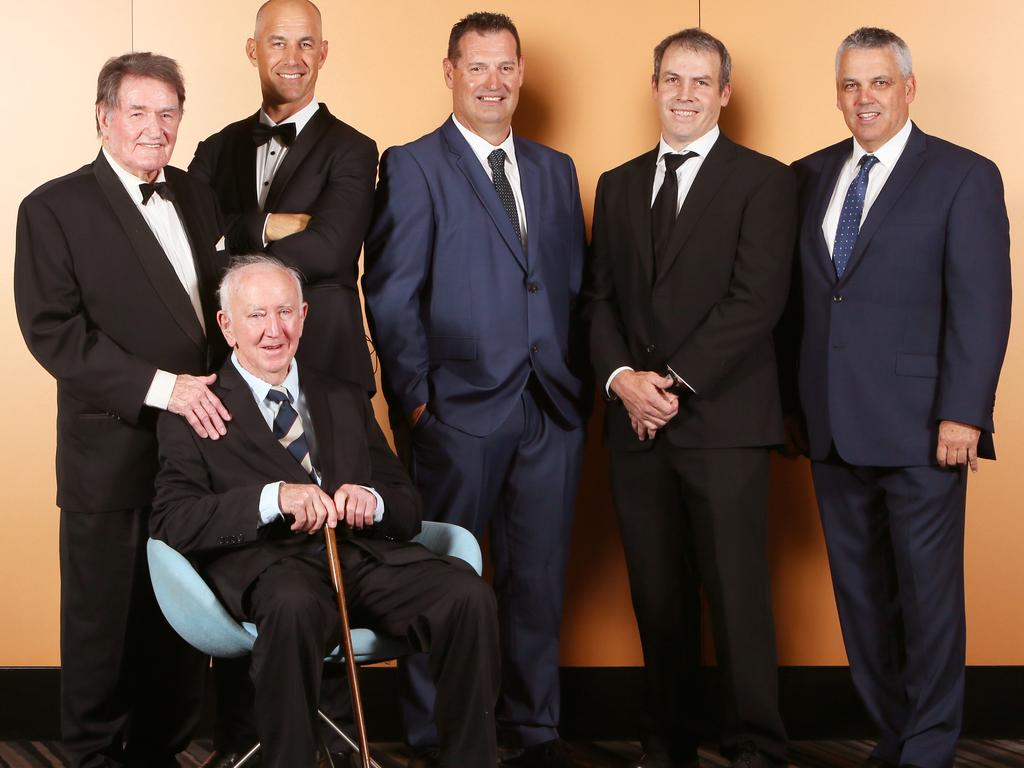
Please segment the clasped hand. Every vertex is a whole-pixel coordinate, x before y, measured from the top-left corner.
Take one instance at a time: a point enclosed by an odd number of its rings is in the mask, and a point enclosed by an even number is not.
[[[666,425],[678,412],[679,403],[678,396],[668,391],[675,383],[672,378],[648,371],[623,371],[616,375],[611,384],[611,390],[622,402],[628,412],[632,427],[641,441],[653,439],[658,429]]]
[[[350,484],[342,485],[332,497],[315,484],[295,484],[283,483],[279,489],[278,503],[282,513],[293,518],[290,530],[297,532],[303,531],[311,534],[320,530],[324,524],[334,529],[340,521],[352,528],[359,529],[373,526],[377,503],[376,495],[360,485]]]

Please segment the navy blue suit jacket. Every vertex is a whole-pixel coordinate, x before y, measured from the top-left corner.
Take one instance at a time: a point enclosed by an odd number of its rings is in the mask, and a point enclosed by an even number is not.
[[[382,365],[384,385],[391,407],[406,415],[422,402],[444,423],[470,434],[484,436],[498,428],[514,408],[532,370],[566,426],[581,425],[581,358],[576,306],[581,284],[585,250],[584,223],[575,168],[570,157],[517,136],[514,141],[526,213],[527,247],[522,246],[487,174],[451,118],[437,130],[409,144],[391,148],[382,157],[374,220],[365,244],[364,292],[368,317]]]
[[[1011,302],[1008,223],[1000,174],[992,162],[970,151],[923,133],[914,125],[906,147],[866,217],[845,274],[838,281],[821,227],[840,169],[852,150],[850,138],[794,163],[800,186],[802,218],[797,275],[801,288],[802,336],[799,361],[800,401],[807,424],[811,459],[825,459],[833,442],[840,456],[850,464],[872,466],[916,466],[934,464],[938,422],[952,419],[982,428],[979,456],[995,458],[992,440],[995,390],[1008,338]]]

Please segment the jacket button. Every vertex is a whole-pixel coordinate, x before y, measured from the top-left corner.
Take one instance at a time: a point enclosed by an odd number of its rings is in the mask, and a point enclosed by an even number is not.
[[[645,351],[648,353],[652,353],[654,352],[656,348],[654,344],[650,344],[645,347]]]
[[[537,344],[532,344],[530,348],[531,353],[535,353],[539,352],[539,345]]]
[[[538,292],[540,288],[538,284],[534,283],[528,283],[527,289],[529,293],[534,294]]]
[[[841,295],[836,295],[832,297],[834,302],[839,303],[837,302],[842,302],[845,298]]]

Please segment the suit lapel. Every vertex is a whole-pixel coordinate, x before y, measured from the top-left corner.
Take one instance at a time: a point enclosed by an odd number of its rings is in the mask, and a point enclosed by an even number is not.
[[[811,198],[815,207],[807,223],[813,230],[808,234],[813,245],[813,260],[832,282],[836,280],[835,268],[830,253],[830,244],[826,242],[825,235],[822,226],[843,165],[851,151],[850,140],[841,143],[825,162],[822,172],[817,178],[817,186]],[[845,195],[847,190],[841,190],[840,194]]]
[[[303,484],[310,484],[310,477],[290,453],[277,440],[268,426],[248,386],[235,367],[230,358],[221,368],[218,379],[219,388],[223,391],[222,399],[224,404],[233,417],[227,428],[229,436],[234,429],[249,443],[255,455],[260,455],[271,462],[280,473],[281,478],[288,482]]]
[[[671,267],[708,206],[731,172],[731,166],[735,156],[735,145],[722,133],[704,160],[687,194],[674,226],[664,257],[658,260],[655,282],[663,277]]]
[[[840,282],[845,282],[853,272],[881,223],[891,211],[923,163],[926,143],[924,134],[914,126],[903,152],[871,207],[862,225],[847,267]]]
[[[251,210],[259,208],[256,174],[256,146],[252,139],[249,129],[237,132],[231,150],[232,156],[233,178],[237,196],[237,209],[241,211]],[[260,112],[256,112],[250,119],[249,125],[258,122]]]
[[[217,333],[216,318],[216,307],[211,305],[210,298],[215,295],[219,277],[216,272],[214,244],[203,240],[197,226],[202,218],[188,184],[183,179],[184,175],[172,168],[168,168],[165,175],[175,193],[175,205],[191,247],[197,278],[207,334]]]
[[[321,472],[322,485],[326,488],[333,488],[332,483],[337,481],[337,473],[335,464],[334,423],[326,392],[317,378],[308,367],[299,371],[300,385],[306,401],[316,440],[317,454],[317,469]]]
[[[205,344],[205,338],[191,302],[169,260],[146,221],[101,151],[93,165],[96,179],[127,236],[153,288],[177,323],[190,340],[202,349]]]
[[[529,243],[529,232],[533,231],[537,235],[541,230],[542,213],[545,201],[541,167],[531,148],[514,137],[516,157],[525,210],[527,226],[527,243]],[[529,245],[523,249],[527,262],[530,261],[530,249]],[[539,246],[542,238],[538,236],[534,241],[535,246]]]
[[[450,118],[442,127],[442,135],[448,145],[449,151],[457,157],[457,164],[521,268],[526,272],[527,268],[524,250],[508,216],[498,197],[496,189],[474,153]],[[519,148],[517,144],[517,160]]]
[[[643,277],[643,284],[649,286],[653,284],[654,265],[651,202],[651,198],[658,155],[658,147],[639,158],[636,165],[630,169],[627,193],[628,217],[632,224],[636,251],[639,256],[641,270]]]
[[[285,154],[271,184],[264,206],[264,211],[276,211],[282,195],[296,171],[326,131],[330,123],[331,116],[325,104],[321,103],[317,110],[297,136]]]

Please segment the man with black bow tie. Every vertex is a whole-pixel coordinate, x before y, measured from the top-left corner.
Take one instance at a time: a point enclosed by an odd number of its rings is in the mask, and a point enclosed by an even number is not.
[[[258,69],[262,93],[261,111],[228,126],[199,144],[188,172],[212,185],[227,221],[227,240],[231,253],[266,252],[304,274],[304,291],[310,306],[310,324],[300,354],[300,363],[375,391],[374,378],[366,343],[357,283],[359,254],[372,212],[377,153],[375,142],[336,118],[314,96],[316,80],[328,54],[328,42],[323,40],[320,12],[309,0],[269,0],[257,12],[254,35],[247,41],[246,51],[252,65]]]
[[[216,440],[224,435],[228,412],[209,386],[227,349],[216,327],[214,293],[217,283],[221,227],[213,194],[180,170],[169,167],[185,96],[181,74],[174,60],[148,53],[130,53],[107,61],[99,75],[95,117],[103,148],[93,163],[39,188],[23,201],[18,216],[14,284],[19,324],[32,354],[57,380],[57,498],[60,514],[62,736],[73,766],[177,766],[173,753],[185,747],[197,718],[203,659],[175,635],[159,613],[150,588],[145,550],[157,463],[156,416],[163,409],[185,416],[199,437]]]

